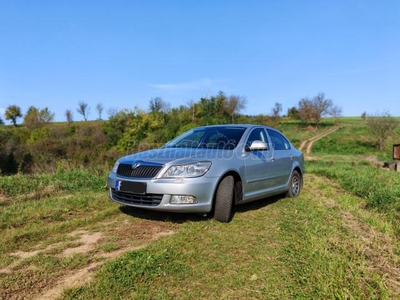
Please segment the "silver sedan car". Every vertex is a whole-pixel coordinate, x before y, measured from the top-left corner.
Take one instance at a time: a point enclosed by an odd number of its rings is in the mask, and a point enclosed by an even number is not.
[[[150,150],[122,157],[117,161],[108,177],[109,198],[118,203],[129,206],[161,211],[188,213],[211,214],[217,221],[228,222],[232,219],[233,206],[275,195],[285,193],[289,197],[297,197],[303,185],[304,160],[303,153],[295,148],[283,134],[271,127],[245,124],[247,125],[215,125],[196,128],[182,134],[159,149]]]

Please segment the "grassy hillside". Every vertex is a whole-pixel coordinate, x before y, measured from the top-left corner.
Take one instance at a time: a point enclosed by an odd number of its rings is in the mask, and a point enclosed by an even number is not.
[[[365,120],[358,118],[340,118],[338,125],[340,129],[314,144],[313,149],[313,154],[317,154],[321,157],[319,158],[333,156],[331,155],[347,156],[352,159],[356,158],[362,160],[370,157],[385,161],[392,161],[392,156],[393,144],[400,144],[400,126],[398,126],[394,132],[390,134],[385,144],[385,150],[379,152],[377,140],[372,136]]]
[[[339,130],[316,142],[307,160],[304,188],[299,198],[293,199],[274,197],[238,207],[231,223],[223,224],[201,216],[149,212],[120,206],[107,199],[105,185],[107,168],[100,165],[97,169],[66,167],[64,160],[54,172],[0,177],[0,299],[38,298],[87,299],[398,299],[400,295],[399,277],[400,273],[400,174],[376,167],[382,162],[391,160],[391,144],[400,142],[400,128],[388,139],[385,152],[380,152],[361,119],[342,118],[337,125],[327,118],[318,130],[292,122],[282,122],[276,126],[298,145],[303,141],[335,125],[342,126]]]
[[[124,154],[146,149],[157,147],[170,140],[178,134],[195,126],[205,125],[205,119],[193,120],[186,115],[186,110],[181,111],[173,111],[164,115],[157,113],[139,113],[122,111],[106,121],[43,124],[36,128],[5,126],[0,126],[0,175],[47,173],[76,168],[83,168],[99,172],[106,172],[113,164],[116,158]],[[400,128],[387,139],[385,151],[378,151],[377,142],[370,134],[365,121],[359,118],[324,119],[318,128],[303,123],[299,121],[283,118],[276,120],[262,116],[239,116],[236,122],[271,125],[279,129],[298,147],[305,140],[335,126],[340,126],[339,130],[314,145],[313,152],[320,155],[363,155],[373,156],[385,161],[391,158],[392,144],[400,141]],[[215,119],[211,120],[209,124],[220,123],[228,123],[230,119]]]

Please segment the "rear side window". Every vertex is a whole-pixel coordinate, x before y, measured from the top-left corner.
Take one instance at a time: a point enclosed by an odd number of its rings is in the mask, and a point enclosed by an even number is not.
[[[270,137],[272,145],[275,151],[276,150],[289,150],[290,148],[290,144],[289,142],[283,135],[276,131],[269,129],[267,129],[267,131]]]

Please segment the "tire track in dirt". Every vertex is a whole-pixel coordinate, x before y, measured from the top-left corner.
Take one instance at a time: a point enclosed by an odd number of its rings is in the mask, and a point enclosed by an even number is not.
[[[128,252],[141,250],[161,237],[171,235],[175,233],[175,231],[171,229],[165,228],[164,229],[160,228],[158,222],[147,221],[145,225],[150,227],[150,232],[147,238],[139,246],[130,246],[110,252],[96,254],[95,256],[104,260],[98,262],[94,262],[82,268],[66,274],[62,277],[57,279],[56,283],[52,286],[44,290],[38,295],[36,295],[35,299],[40,300],[47,300],[56,299],[60,297],[65,289],[78,287],[88,283],[92,280],[92,277],[97,269],[106,262],[116,258]],[[84,243],[82,246],[66,249],[63,251],[62,255],[67,256],[76,253],[88,252],[94,250],[100,243],[100,237],[105,234],[101,232],[97,232],[90,234],[84,231],[80,231],[77,233],[72,233],[72,235],[80,236],[80,241]]]
[[[321,133],[302,142],[299,148],[299,150],[305,152],[306,157],[307,156],[310,154],[312,147],[315,142],[332,133],[339,129],[339,127],[337,126],[335,126],[326,131]]]
[[[162,237],[167,237],[179,231],[180,227],[179,222],[166,222],[156,217],[148,219],[126,218],[121,222],[114,220],[101,226],[96,226],[89,228],[78,229],[64,234],[67,238],[65,242],[59,242],[42,247],[39,243],[36,248],[29,251],[17,251],[8,254],[15,259],[12,263],[0,269],[0,276],[9,277],[18,277],[26,271],[37,266],[24,266],[25,259],[31,259],[37,256],[49,257],[53,256],[56,258],[67,259],[76,255],[82,255],[90,258],[85,265],[69,270],[57,270],[51,280],[42,281],[38,281],[36,286],[14,286],[0,292],[0,299],[38,299],[42,300],[58,299],[66,288],[76,288],[88,283],[92,280],[94,274],[103,264],[120,256],[128,252],[141,250]],[[114,245],[114,249],[107,249],[107,245]]]

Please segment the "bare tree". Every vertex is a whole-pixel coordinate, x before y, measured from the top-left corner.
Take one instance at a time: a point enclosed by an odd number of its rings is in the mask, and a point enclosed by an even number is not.
[[[299,112],[301,119],[307,123],[314,122],[316,127],[318,127],[323,116],[331,113],[331,110],[333,103],[331,99],[326,99],[324,93],[320,93],[312,99],[304,98],[299,101]]]
[[[361,115],[361,119],[364,120],[366,119],[367,113],[365,110]]]
[[[342,108],[338,106],[332,106],[330,110],[330,114],[334,119],[335,122],[337,122],[339,117],[342,115]]]
[[[98,116],[98,120],[102,120],[102,113],[104,109],[103,104],[99,102],[96,106],[96,110],[98,114],[99,118]]]
[[[312,102],[313,101],[308,98],[303,98],[299,101],[298,108],[298,112],[300,117],[303,121],[307,123],[311,123],[313,119],[314,113],[314,107]]]
[[[73,123],[73,115],[72,111],[67,109],[65,112],[65,116],[67,121],[69,124]]]
[[[331,99],[326,99],[324,93],[319,93],[318,95],[313,98],[314,110],[315,108],[314,116],[317,128],[322,118],[323,115],[330,114],[330,108],[331,110],[333,104]]]
[[[110,107],[107,111],[108,118],[110,119],[114,117],[114,116],[118,114],[118,110],[119,111],[117,107]]]
[[[82,101],[81,100],[78,104],[77,112],[82,115],[85,121],[87,121],[89,112],[90,112],[90,108],[86,102]]]
[[[158,97],[151,99],[149,105],[150,112],[156,112],[167,113],[170,109],[170,105],[169,103],[164,101],[162,98]]]
[[[233,95],[229,96],[225,103],[225,107],[224,108],[225,112],[231,117],[232,123],[236,122],[234,121],[235,115],[239,115],[240,111],[244,109],[246,105],[246,98],[241,96],[236,95]]]
[[[39,117],[41,121],[41,122],[45,123],[49,123],[54,121],[55,113],[52,113],[46,106],[45,108],[40,110],[39,113]]]
[[[380,152],[384,150],[384,144],[387,139],[391,133],[397,127],[399,123],[397,120],[390,116],[390,114],[386,112],[374,115],[367,118],[367,125],[370,130],[372,135],[374,136],[378,143]]]
[[[279,119],[280,115],[280,114],[282,111],[282,104],[281,104],[277,102],[276,102],[274,107],[272,109],[272,118],[275,120]]]

